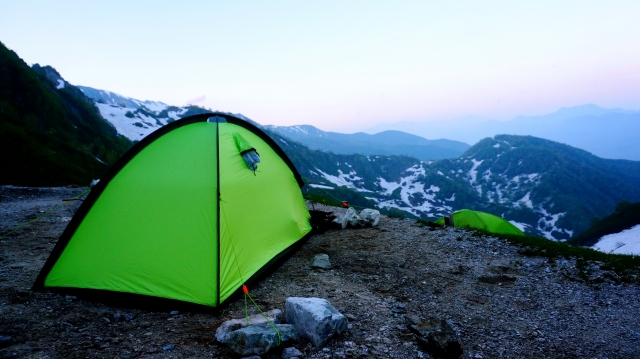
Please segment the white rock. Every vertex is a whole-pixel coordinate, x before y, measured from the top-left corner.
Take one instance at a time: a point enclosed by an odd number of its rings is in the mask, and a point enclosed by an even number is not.
[[[335,335],[344,332],[347,328],[347,321],[346,317],[336,310],[327,300],[320,298],[290,297],[286,299],[286,318],[288,323],[294,325],[300,337],[306,338],[317,348],[324,345]]]
[[[377,226],[379,222],[380,217],[380,213],[378,210],[368,209],[363,209],[360,213],[360,218],[364,221],[366,226]]]
[[[354,208],[350,207],[347,211],[344,217],[348,223],[351,227],[356,228],[363,227],[365,223],[360,217],[357,213],[357,212]],[[343,228],[347,227],[343,225]]]

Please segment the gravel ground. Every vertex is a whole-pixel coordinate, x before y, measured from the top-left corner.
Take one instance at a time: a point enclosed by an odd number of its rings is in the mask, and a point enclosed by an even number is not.
[[[573,260],[549,260],[518,255],[518,248],[498,239],[449,228],[430,231],[410,220],[382,217],[378,228],[334,230],[313,236],[283,264],[251,289],[262,309],[283,308],[287,296],[321,297],[326,299],[350,319],[350,328],[323,348],[317,349],[302,341],[295,345],[308,358],[430,358],[418,344],[407,323],[431,316],[447,320],[457,333],[466,358],[640,358],[640,288],[636,285],[618,284],[610,279],[593,286],[577,280],[578,271]],[[0,242],[0,358],[239,358],[215,340],[215,330],[224,320],[244,317],[244,301],[232,302],[221,314],[180,312],[153,312],[115,307],[54,293],[28,291],[42,265],[81,201],[72,201]],[[27,188],[5,187],[0,202],[0,236],[82,192],[82,188]],[[310,269],[312,258],[319,253],[328,253],[333,267],[326,271]],[[339,212],[344,209],[315,205],[316,209]],[[604,278],[609,278],[593,263],[592,272]],[[280,358],[279,350],[262,358]]]

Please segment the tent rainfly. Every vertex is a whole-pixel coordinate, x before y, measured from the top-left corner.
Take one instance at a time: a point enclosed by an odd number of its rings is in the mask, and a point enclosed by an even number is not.
[[[522,231],[506,220],[495,215],[483,212],[466,209],[462,209],[451,214],[450,216],[442,217],[436,220],[435,223],[442,225],[451,225],[458,228],[473,229],[480,230],[492,233],[516,235],[524,236],[525,235]]]
[[[62,235],[36,280],[32,289],[47,289],[70,293],[83,293],[151,303],[155,300],[177,304],[192,304],[208,307],[218,307],[242,286],[279,258],[310,232],[309,215],[300,188],[303,184],[301,177],[287,156],[276,143],[257,127],[236,117],[221,113],[210,113],[177,120],[157,130],[138,143],[119,160],[92,190]]]

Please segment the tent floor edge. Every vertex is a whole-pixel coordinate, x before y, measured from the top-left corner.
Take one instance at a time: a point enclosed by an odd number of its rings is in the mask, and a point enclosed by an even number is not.
[[[193,312],[214,313],[218,313],[221,308],[179,300],[146,295],[98,289],[77,288],[69,287],[45,287],[44,289],[57,294],[64,295],[73,295],[80,299],[99,303],[120,308],[136,309],[147,311],[157,311],[161,312],[166,311],[179,310]]]

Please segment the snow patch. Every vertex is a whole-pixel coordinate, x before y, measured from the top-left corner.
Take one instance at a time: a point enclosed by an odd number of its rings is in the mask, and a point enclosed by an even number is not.
[[[508,221],[515,226],[523,232],[525,232],[527,227],[532,227],[528,224],[519,222],[512,220]]]
[[[374,192],[369,190],[362,188],[357,187],[352,181],[362,180],[362,178],[357,176],[356,171],[352,170],[348,173],[344,173],[340,170],[338,170],[338,176],[331,175],[322,171],[316,167],[315,169],[326,179],[330,182],[338,186],[345,186],[348,188],[353,189],[359,192]]]
[[[541,232],[545,238],[552,240],[558,240],[553,236],[552,232],[565,233],[572,237],[573,231],[568,230],[556,227],[556,223],[560,217],[565,215],[565,212],[555,214],[551,214],[541,207],[539,207],[539,212],[543,217],[540,218],[537,224],[537,230]],[[551,219],[547,219],[547,217],[551,217]]]
[[[317,184],[309,184],[310,187],[326,189],[332,190],[335,188],[333,187]]]
[[[136,117],[132,118],[127,117],[125,113],[137,111],[133,108],[123,107],[119,107],[107,104],[99,103],[95,103],[99,110],[102,117],[106,119],[113,124],[118,132],[131,140],[139,140],[151,133],[161,126],[151,126],[142,123],[144,119]],[[150,119],[151,123],[155,125],[155,119]],[[148,116],[146,122],[150,122]]]
[[[527,208],[532,209],[534,209],[530,196],[531,192],[527,192],[527,193],[524,197],[517,201],[512,204],[515,206],[516,206],[520,204],[520,203],[524,204]]]
[[[56,89],[61,89],[65,87],[65,83],[64,80],[60,79],[57,79],[58,83],[56,87]]]
[[[640,224],[618,233],[603,236],[592,248],[607,253],[638,255],[640,254]]]
[[[473,165],[471,169],[468,173],[471,179],[470,183],[472,183],[476,182],[477,174],[477,170],[478,166],[485,160],[478,161],[475,159],[471,159],[471,160],[473,163]]]

